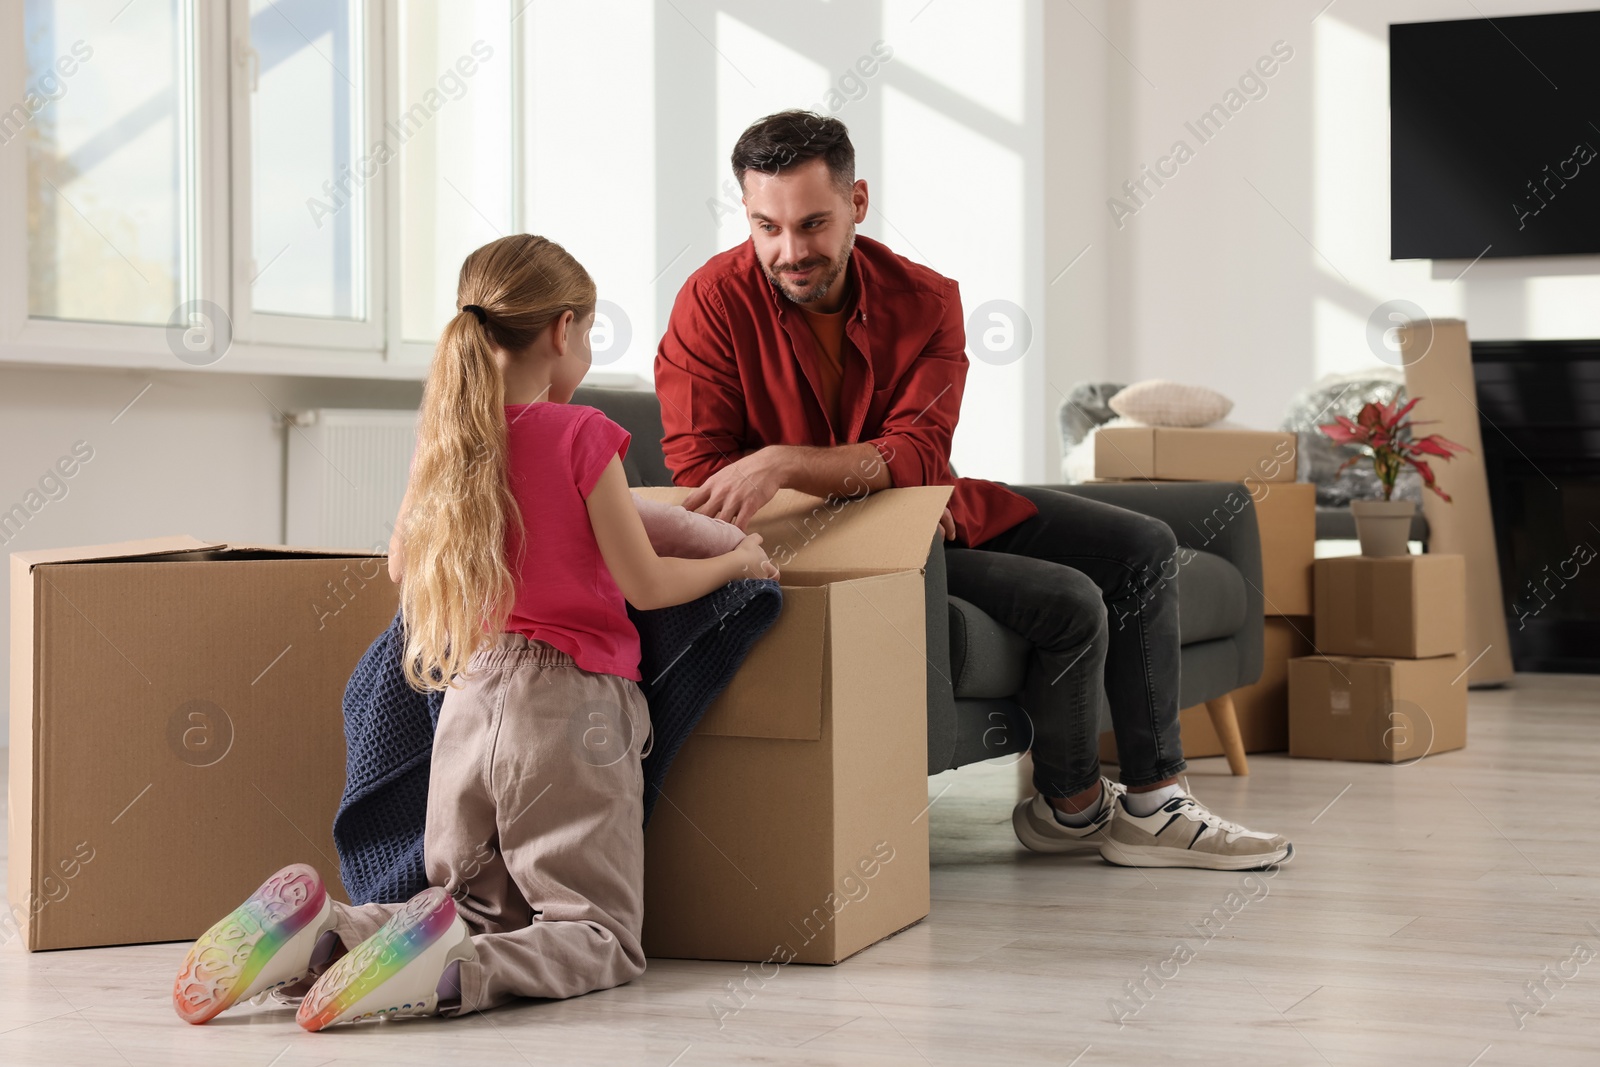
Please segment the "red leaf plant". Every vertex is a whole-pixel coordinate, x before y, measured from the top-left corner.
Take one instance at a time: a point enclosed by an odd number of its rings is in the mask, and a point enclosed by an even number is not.
[[[1415,438],[1412,427],[1425,424],[1412,421],[1407,415],[1421,398],[1411,399],[1401,406],[1398,391],[1389,403],[1367,402],[1354,420],[1344,415],[1335,415],[1336,422],[1317,427],[1324,434],[1338,445],[1353,445],[1363,450],[1340,465],[1339,472],[1365,459],[1370,459],[1383,489],[1383,500],[1390,501],[1396,480],[1405,464],[1415,468],[1427,487],[1449,503],[1452,498],[1437,486],[1430,464],[1422,456],[1432,456],[1447,461],[1470,450],[1437,434]]]

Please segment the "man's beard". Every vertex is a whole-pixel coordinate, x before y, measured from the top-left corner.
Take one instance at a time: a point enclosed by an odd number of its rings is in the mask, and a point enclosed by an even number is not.
[[[852,223],[842,251],[831,263],[815,257],[797,264],[762,263],[762,267],[768,278],[788,299],[798,304],[809,304],[825,299],[846,268],[852,251],[855,237],[855,229]],[[819,280],[805,289],[796,291],[780,275],[780,271],[815,267],[826,263]]]

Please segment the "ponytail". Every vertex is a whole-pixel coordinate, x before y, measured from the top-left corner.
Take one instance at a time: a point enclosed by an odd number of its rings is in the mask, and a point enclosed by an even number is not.
[[[523,529],[521,512],[510,489],[503,376],[494,351],[521,352],[567,309],[584,316],[594,307],[595,287],[584,269],[562,247],[541,237],[520,235],[499,240],[474,252],[463,265],[458,292],[461,310],[444,328],[431,367],[420,412],[410,500],[401,532],[404,570],[400,604],[405,633],[404,674],[417,690],[443,690],[465,670],[473,655],[500,633],[515,599]]]

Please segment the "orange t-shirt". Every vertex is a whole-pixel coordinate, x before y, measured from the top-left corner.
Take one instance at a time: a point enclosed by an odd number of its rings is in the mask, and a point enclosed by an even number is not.
[[[846,319],[851,303],[847,300],[845,306],[835,313],[815,312],[801,305],[807,322],[817,342],[819,379],[823,394],[822,401],[831,426],[838,435],[844,432],[840,424],[840,403],[844,365],[843,352]]]

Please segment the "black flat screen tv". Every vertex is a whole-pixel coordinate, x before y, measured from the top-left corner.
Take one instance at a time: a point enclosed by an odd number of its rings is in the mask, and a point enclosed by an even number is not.
[[[1600,11],[1390,25],[1389,29],[1391,137],[1391,259],[1465,259],[1600,253]]]

